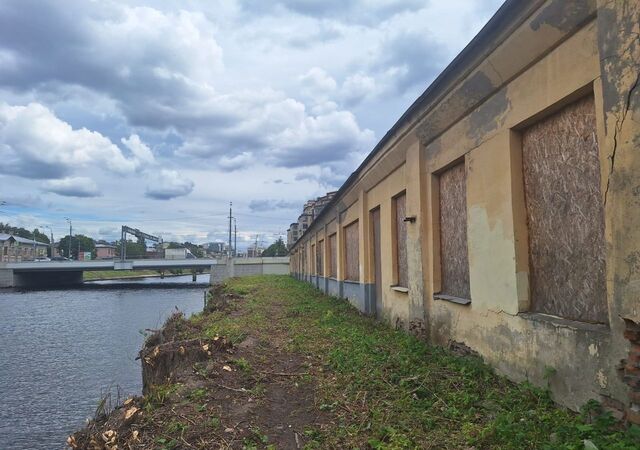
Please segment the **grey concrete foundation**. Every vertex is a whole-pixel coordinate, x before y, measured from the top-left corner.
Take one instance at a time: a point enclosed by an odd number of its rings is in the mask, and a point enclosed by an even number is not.
[[[334,279],[329,278],[328,280],[327,278],[327,294],[332,296],[339,297],[340,297],[340,282]]]
[[[351,304],[359,310],[364,313],[368,313],[366,298],[365,285],[358,283],[359,282],[343,281],[343,297],[347,299]]]

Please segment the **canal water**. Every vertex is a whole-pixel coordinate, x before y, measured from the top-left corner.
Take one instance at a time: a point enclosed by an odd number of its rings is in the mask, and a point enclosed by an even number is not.
[[[123,396],[142,393],[140,361],[135,360],[144,340],[144,330],[158,328],[177,307],[188,316],[203,309],[203,296],[210,275],[202,274],[194,284],[190,276],[166,278],[147,278],[123,281],[88,282],[76,289],[28,291],[0,290],[0,450],[24,449],[63,450],[68,435],[82,426],[87,418],[92,417],[102,395],[110,391],[115,399],[118,392]]]

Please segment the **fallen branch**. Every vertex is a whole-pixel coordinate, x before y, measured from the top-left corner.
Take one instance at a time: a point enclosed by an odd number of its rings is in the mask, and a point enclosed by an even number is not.
[[[263,371],[259,371],[259,373],[266,375],[287,376],[298,376],[309,375],[309,372],[305,372],[291,373],[283,372]]]
[[[245,393],[249,392],[250,391],[244,388],[234,388],[217,383],[213,383],[217,386],[231,391]]]

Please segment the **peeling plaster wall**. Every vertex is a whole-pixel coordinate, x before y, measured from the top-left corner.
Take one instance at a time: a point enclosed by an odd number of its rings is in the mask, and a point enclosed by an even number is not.
[[[362,311],[370,314],[375,283],[370,218],[370,210],[380,207],[382,309],[380,318],[440,344],[462,341],[508,377],[550,387],[556,400],[576,410],[590,398],[629,404],[629,390],[616,371],[620,361],[630,355],[624,320],[640,324],[640,89],[638,85],[640,70],[640,4],[636,1],[556,0],[508,1],[491,22],[400,119],[295,246],[294,250],[305,248],[337,230],[337,280],[327,283],[331,293],[347,298]],[[529,243],[523,175],[522,131],[590,93],[594,100],[602,204],[604,211],[607,320],[601,324],[580,322],[532,312],[530,289]],[[466,190],[470,304],[462,305],[433,298],[442,288],[440,235],[439,174],[463,159],[467,168]],[[416,220],[407,224],[408,291],[402,292],[392,288],[395,265],[392,198],[404,190],[406,194],[406,215]],[[344,226],[359,221],[359,283],[345,283]],[[544,378],[551,367],[555,371],[551,379]]]
[[[593,4],[586,3],[563,13],[582,14],[582,26],[563,42],[506,84],[497,88],[494,94],[439,136],[424,145],[430,172],[434,172],[464,156],[469,170],[467,184],[469,264],[472,304],[464,306],[426,298],[431,338],[444,346],[453,341],[462,342],[478,352],[501,372],[516,380],[528,380],[540,386],[546,386],[545,371],[554,368],[554,375],[548,380],[555,399],[576,410],[590,398],[624,400],[626,389],[617,375],[616,367],[621,355],[620,341],[614,337],[610,324],[596,325],[531,314],[528,251],[528,232],[523,191],[521,131],[592,91],[597,97],[600,74],[597,23],[590,19]],[[549,8],[561,8],[559,4],[549,2],[525,26],[532,30],[549,30],[555,27],[551,17],[562,21],[562,30],[566,32],[569,21],[550,13]],[[427,275],[431,292],[437,292],[439,287],[437,277]],[[432,266],[438,267],[438,253],[433,251]],[[596,111],[596,122],[605,122],[600,111]],[[607,167],[607,159],[600,154],[600,166]]]

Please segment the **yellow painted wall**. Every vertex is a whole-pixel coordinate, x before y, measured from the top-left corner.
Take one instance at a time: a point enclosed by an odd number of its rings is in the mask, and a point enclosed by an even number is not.
[[[344,227],[358,219],[360,231],[360,283],[370,286],[374,283],[369,212],[380,206],[382,275],[382,319],[446,346],[452,341],[465,344],[513,380],[529,380],[541,386],[549,384],[556,399],[575,409],[591,398],[608,397],[626,402],[628,388],[616,375],[616,364],[627,355],[628,343],[622,335],[624,318],[640,322],[640,263],[640,200],[640,157],[636,149],[640,138],[640,101],[624,105],[637,73],[633,65],[640,57],[624,53],[640,27],[626,16],[640,8],[636,2],[548,1],[540,3],[524,2],[517,6],[520,15],[491,38],[490,52],[467,55],[467,65],[453,81],[441,85],[441,93],[413,109],[329,206],[331,210],[315,222],[294,249],[304,247],[337,232],[338,280],[344,280]],[[590,92],[594,92],[606,224],[609,324],[594,325],[529,313],[528,252],[519,130]],[[471,303],[465,306],[433,298],[440,288],[440,253],[438,172],[463,158],[467,172],[467,216]],[[407,227],[409,292],[394,291],[394,246],[392,198],[404,190],[407,194],[406,215],[416,217]],[[328,250],[325,246],[325,273],[328,273]],[[616,153],[616,167],[611,166],[611,154]],[[556,371],[550,379],[544,375]]]

